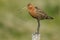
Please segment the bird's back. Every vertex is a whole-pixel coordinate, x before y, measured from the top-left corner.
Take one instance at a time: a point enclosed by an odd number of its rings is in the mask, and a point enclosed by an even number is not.
[[[53,17],[48,16],[45,12],[37,7],[35,7],[36,9],[36,13],[37,13],[40,20],[45,19],[53,19]]]

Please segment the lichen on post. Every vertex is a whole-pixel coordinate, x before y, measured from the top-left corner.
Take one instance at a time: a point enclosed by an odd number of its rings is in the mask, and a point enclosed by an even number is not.
[[[34,33],[36,34],[32,34],[32,40],[40,40],[40,34],[38,33]]]

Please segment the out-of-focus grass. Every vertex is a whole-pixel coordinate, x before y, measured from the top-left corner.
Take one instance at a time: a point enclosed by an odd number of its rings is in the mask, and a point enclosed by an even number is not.
[[[57,1],[53,0],[0,0],[0,40],[31,40],[31,36],[33,32],[34,33],[35,30],[36,32],[37,23],[35,19],[34,19],[28,14],[27,9],[22,9],[27,6],[27,4],[31,2],[35,5],[39,7],[45,11],[48,15],[54,17],[54,19],[52,20],[41,20],[41,26],[40,30],[41,36],[41,40],[60,40],[60,7],[59,3],[60,5],[60,0],[55,0]]]

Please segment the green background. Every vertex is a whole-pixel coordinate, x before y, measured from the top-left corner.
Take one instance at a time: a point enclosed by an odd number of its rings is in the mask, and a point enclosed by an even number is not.
[[[26,8],[27,8],[27,4],[30,3],[35,4],[33,5],[37,6],[46,12],[48,15],[53,17],[55,19],[51,20],[41,20],[40,24],[41,22],[40,32],[41,36],[41,40],[60,40],[60,0],[0,0],[0,40],[32,40],[32,33],[34,33],[35,32],[37,27],[37,23],[36,19],[32,18],[29,14]]]

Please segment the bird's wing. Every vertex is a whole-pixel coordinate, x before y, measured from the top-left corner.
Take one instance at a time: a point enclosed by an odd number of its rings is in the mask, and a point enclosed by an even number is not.
[[[37,7],[34,8],[36,8],[36,12],[41,15],[47,15],[44,11]]]

